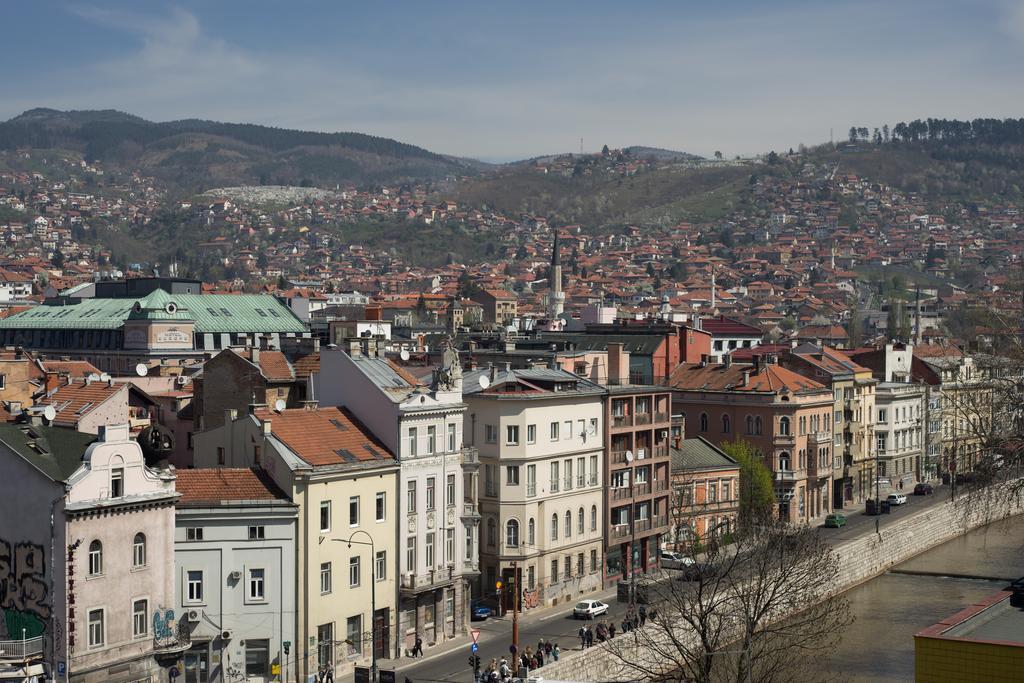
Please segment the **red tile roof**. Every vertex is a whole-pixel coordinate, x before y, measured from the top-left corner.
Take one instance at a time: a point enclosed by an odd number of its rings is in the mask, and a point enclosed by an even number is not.
[[[394,455],[353,415],[345,408],[332,407],[312,409],[287,409],[279,412],[266,409],[258,409],[253,413],[257,419],[270,421],[272,434],[303,460],[313,466],[321,466],[380,461],[384,463],[395,461]]]
[[[310,374],[319,373],[320,369],[320,353],[312,353],[296,358],[293,363],[296,379],[308,379]]]
[[[125,391],[125,401],[127,401],[127,385],[114,383],[110,384],[106,382],[74,382],[60,386],[51,394],[41,398],[37,401],[38,405],[52,405],[57,411],[54,423],[61,426],[76,427],[80,419],[89,413],[121,391]]]
[[[92,374],[100,375],[102,371],[87,361],[79,360],[40,360],[44,372],[50,372],[67,373],[74,378],[82,378]]]
[[[288,500],[287,495],[277,486],[265,471],[255,468],[205,468],[176,470],[176,490],[182,494],[178,504],[219,503],[233,501]]]
[[[672,373],[670,384],[674,388],[684,390],[729,391],[744,392],[776,392],[784,388],[792,392],[809,391],[823,391],[828,390],[823,385],[776,364],[763,364],[756,370],[750,365],[734,363],[728,364],[709,364],[702,368],[700,364],[680,364]]]

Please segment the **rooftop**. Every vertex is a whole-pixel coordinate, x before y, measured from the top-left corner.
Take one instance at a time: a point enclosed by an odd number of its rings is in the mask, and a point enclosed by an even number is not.
[[[82,464],[82,459],[88,445],[97,439],[94,435],[82,433],[71,429],[56,427],[7,424],[0,423],[0,441],[39,470],[53,481],[66,481]],[[0,460],[5,456],[0,452]]]
[[[289,501],[287,495],[277,486],[266,472],[257,468],[205,468],[203,469],[182,469],[176,471],[177,478],[176,487],[181,496],[178,502],[179,506],[193,506],[245,502]]]
[[[936,637],[1004,644],[1024,647],[1024,608],[1016,607],[1010,604],[1011,591],[1007,590],[991,595],[928,628],[916,633],[916,637]]]
[[[254,415],[258,420],[270,422],[272,435],[279,440],[296,455],[312,467],[377,462],[381,464],[394,463],[396,458],[347,408],[331,407],[310,409],[303,408],[274,411],[263,408],[255,410]]]
[[[827,391],[826,386],[773,363],[763,363],[758,367],[742,364],[689,364],[678,365],[670,377],[670,386],[680,390],[749,392],[774,393],[784,389],[795,393],[804,392]]]
[[[718,447],[702,437],[682,439],[677,446],[671,446],[671,472],[682,472],[700,470],[723,469],[735,469],[739,467],[738,463]]]

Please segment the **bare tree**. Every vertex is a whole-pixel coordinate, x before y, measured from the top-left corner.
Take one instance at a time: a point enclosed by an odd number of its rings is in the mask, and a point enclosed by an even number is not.
[[[665,578],[649,585],[646,592],[651,617],[645,626],[612,640],[608,647],[625,677],[669,681],[760,683],[824,680],[828,675],[823,664],[852,618],[846,598],[829,594],[833,577],[841,570],[835,552],[809,526],[794,527],[765,515],[733,531],[730,544],[703,541],[689,566],[680,571],[667,570]]]

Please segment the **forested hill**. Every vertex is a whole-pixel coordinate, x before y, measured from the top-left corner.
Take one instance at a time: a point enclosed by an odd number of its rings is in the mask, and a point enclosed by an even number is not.
[[[79,151],[89,161],[131,165],[189,190],[228,184],[311,184],[325,186],[341,183],[367,184],[429,179],[474,171],[474,166],[392,139],[350,132],[327,133],[292,130],[249,124],[236,124],[192,119],[158,123],[113,110],[87,111],[59,111],[51,109],[33,109],[0,124],[0,149],[61,149]]]

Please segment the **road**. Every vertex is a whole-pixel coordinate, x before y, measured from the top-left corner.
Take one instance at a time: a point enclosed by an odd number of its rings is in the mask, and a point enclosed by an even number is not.
[[[452,641],[427,652],[422,660],[401,659],[396,663],[385,661],[380,666],[386,669],[395,668],[398,673],[396,680],[400,683],[405,679],[415,683],[443,682],[447,683],[472,682],[473,677],[469,662],[471,638],[457,641]],[[520,642],[522,647],[530,646],[535,648],[541,638],[557,642],[562,651],[578,650],[580,645],[577,633],[583,622],[571,618],[572,604],[533,610],[520,620]],[[473,627],[479,630],[479,654],[483,669],[493,659],[508,655],[511,642],[511,616],[473,623]],[[820,528],[819,532],[831,543],[846,541],[864,534],[873,533],[876,517],[864,515],[863,504],[845,509],[848,521],[847,525],[839,529]],[[908,490],[908,501],[905,505],[891,508],[894,512],[877,517],[882,527],[898,522],[900,518],[946,501],[950,497],[949,486],[935,486],[935,494],[927,496],[910,496],[911,485]],[[614,589],[584,596],[606,602],[610,607],[608,619],[619,625],[625,615],[626,605],[616,602]],[[884,486],[881,492],[883,499],[888,493]],[[543,667],[536,675],[543,676]]]

